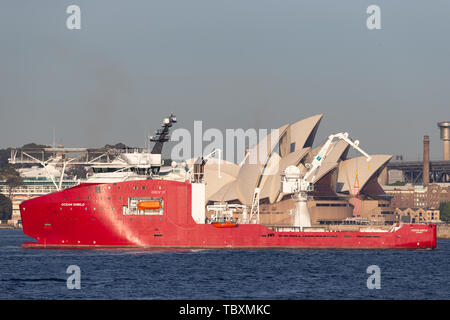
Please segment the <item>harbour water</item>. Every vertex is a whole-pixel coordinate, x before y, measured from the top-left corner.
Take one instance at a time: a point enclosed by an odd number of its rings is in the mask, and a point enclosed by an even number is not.
[[[0,230],[0,299],[192,299],[196,300],[211,299],[314,299],[450,299],[450,239],[439,239],[436,250],[61,250],[23,249],[21,243],[33,240],[24,235],[22,230]],[[71,275],[66,272],[70,265],[79,266],[81,289],[68,289],[67,280]],[[380,289],[368,289],[367,281],[371,274],[367,273],[367,268],[374,264],[380,268]]]

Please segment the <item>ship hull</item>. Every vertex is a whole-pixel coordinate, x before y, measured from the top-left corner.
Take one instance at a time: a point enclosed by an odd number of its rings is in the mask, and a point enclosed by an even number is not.
[[[397,230],[389,232],[278,232],[259,224],[239,224],[233,228],[218,228],[211,224],[197,224],[191,216],[192,202],[190,182],[182,182],[159,180],[144,180],[107,184],[82,184],[69,189],[23,202],[20,207],[24,233],[37,241],[24,243],[23,247],[40,248],[77,248],[81,249],[108,248],[140,248],[261,249],[303,248],[326,249],[399,249],[436,248],[436,225],[410,224],[401,225]],[[164,205],[160,211],[150,212],[130,212],[132,199],[159,199]]]

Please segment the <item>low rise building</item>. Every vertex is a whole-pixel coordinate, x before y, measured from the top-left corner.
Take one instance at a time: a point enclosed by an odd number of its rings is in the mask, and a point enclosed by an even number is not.
[[[406,223],[437,223],[441,222],[440,219],[440,211],[437,209],[415,208],[398,208],[394,210],[400,217],[400,221]]]
[[[442,183],[438,184],[431,184],[426,187],[422,186],[414,186],[410,184],[402,186],[383,186],[385,193],[392,196],[391,205],[391,209],[394,210],[397,208],[416,208],[439,209],[440,203],[445,202],[450,202],[450,183]]]

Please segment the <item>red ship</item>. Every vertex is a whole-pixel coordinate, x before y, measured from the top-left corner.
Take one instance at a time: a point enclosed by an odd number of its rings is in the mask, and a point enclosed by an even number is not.
[[[20,207],[24,232],[38,241],[24,243],[23,247],[48,248],[102,248],[125,247],[156,248],[313,248],[368,248],[377,249],[400,248],[436,248],[436,225],[404,224],[385,232],[291,232],[277,231],[259,224],[239,224],[232,228],[217,227],[213,224],[197,223],[192,216],[192,183],[158,180],[142,180],[108,184],[84,184],[59,192],[26,201]],[[152,201],[158,201],[162,205],[153,209],[133,211],[132,204],[147,201],[150,197]]]
[[[216,216],[211,220],[206,218],[205,207],[205,185],[202,181],[203,161],[194,166],[193,178],[186,180],[186,172],[173,167],[167,172],[161,171],[161,146],[167,139],[168,129],[175,120],[172,116],[162,123],[164,128],[159,130],[158,137],[153,139],[157,143],[151,153],[124,153],[120,161],[129,163],[120,170],[111,171],[111,164],[94,168],[96,173],[84,183],[68,189],[25,201],[20,205],[20,209],[24,233],[38,241],[24,243],[23,247],[40,248],[231,248],[237,249],[260,248],[323,248],[368,249],[399,249],[436,248],[436,226],[432,224],[401,224],[392,226],[389,230],[372,230],[361,227],[359,231],[349,232],[326,231],[321,229],[298,227],[271,227],[256,223],[250,223],[245,219],[240,223],[230,216]],[[303,200],[300,194],[297,198],[300,208]],[[315,161],[319,164],[322,158],[318,156]],[[300,221],[305,217],[299,216],[294,219]],[[312,187],[305,183],[305,188]]]

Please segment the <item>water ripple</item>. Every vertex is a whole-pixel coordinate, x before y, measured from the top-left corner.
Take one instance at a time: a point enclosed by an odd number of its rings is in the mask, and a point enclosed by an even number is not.
[[[437,250],[428,251],[376,250],[183,250],[59,250],[25,249],[20,247],[21,243],[30,240],[19,230],[0,230],[0,299],[235,299],[443,299],[450,300],[450,240],[439,240]],[[81,290],[67,290],[66,281],[70,275],[65,272],[70,265],[78,265],[81,271]],[[379,266],[381,271],[381,290],[369,290],[366,285],[369,276],[366,272],[367,267],[374,264]]]

